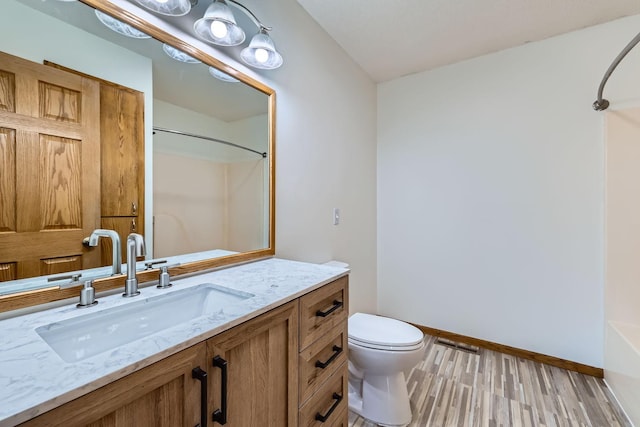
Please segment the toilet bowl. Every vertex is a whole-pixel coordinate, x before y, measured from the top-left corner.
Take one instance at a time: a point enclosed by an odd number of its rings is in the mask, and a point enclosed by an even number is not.
[[[405,375],[423,358],[425,349],[424,335],[419,329],[401,321],[380,316],[361,313],[356,313],[348,319],[349,374],[349,410],[375,423],[385,426],[404,426],[411,422],[412,416]]]

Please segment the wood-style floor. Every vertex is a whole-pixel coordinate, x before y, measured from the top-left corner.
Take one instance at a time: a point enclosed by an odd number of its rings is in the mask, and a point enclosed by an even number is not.
[[[427,337],[428,344],[424,360],[412,370],[407,380],[414,420],[409,426],[512,427],[529,426],[550,427],[579,426],[602,427],[631,426],[602,379],[589,376],[485,349],[477,349],[477,353],[436,343],[436,337]],[[350,413],[349,427],[371,427],[376,425]]]

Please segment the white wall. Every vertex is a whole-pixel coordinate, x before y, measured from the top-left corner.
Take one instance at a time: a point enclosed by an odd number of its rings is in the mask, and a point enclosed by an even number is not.
[[[376,88],[373,82],[319,26],[295,0],[245,0],[245,4],[266,24],[274,28],[271,34],[284,57],[284,65],[278,70],[256,72],[243,66],[232,53],[209,46],[186,34],[184,39],[274,88],[277,93],[276,155],[276,255],[283,258],[313,262],[337,259],[349,262],[352,269],[350,280],[350,311],[376,311]],[[332,226],[332,210],[338,206],[342,213],[341,225]],[[110,0],[127,10],[136,8],[123,0]],[[145,18],[162,26],[157,17],[147,14]]]
[[[381,313],[429,326],[600,367],[603,349],[603,115],[591,109],[600,79],[612,60],[640,29],[640,15],[380,84],[378,90],[378,306]],[[640,56],[636,50],[621,64],[604,91],[614,106],[637,102],[640,97]]]
[[[374,83],[368,77],[307,14],[295,0],[277,0],[268,2],[252,1],[245,3],[274,28],[272,34],[284,57],[284,64],[281,69],[270,73],[272,86],[277,90],[277,199],[276,252],[279,257],[314,262],[322,262],[333,259],[349,262],[352,270],[350,278],[350,311],[376,312],[376,92]],[[341,209],[341,223],[337,226],[332,225],[332,211],[335,206]]]
[[[271,34],[284,58],[284,64],[280,69],[257,74],[241,65],[237,66],[274,88],[277,94],[276,155],[276,256],[311,262],[321,262],[336,259],[348,262],[353,270],[350,279],[350,311],[376,312],[376,90],[373,82],[319,26],[295,0],[276,0],[268,2],[248,0],[243,2],[263,21],[274,28]],[[332,211],[334,207],[341,208],[341,225],[332,226]]]

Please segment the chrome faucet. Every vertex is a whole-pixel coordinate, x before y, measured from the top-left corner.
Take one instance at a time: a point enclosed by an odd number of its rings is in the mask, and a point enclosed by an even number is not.
[[[138,286],[138,282],[136,276],[136,257],[146,255],[146,250],[144,240],[142,235],[135,233],[130,233],[127,238],[127,278],[125,284],[125,292],[123,293],[123,297],[131,297],[139,295]]]
[[[89,237],[84,239],[83,243],[89,246],[94,247],[98,245],[99,237],[109,237],[112,242],[112,275],[122,274],[122,265],[120,237],[116,231],[107,229],[95,229]]]

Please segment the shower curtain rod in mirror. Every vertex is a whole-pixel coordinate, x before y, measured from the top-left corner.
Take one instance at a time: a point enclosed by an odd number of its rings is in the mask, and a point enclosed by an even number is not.
[[[174,134],[191,137],[195,138],[202,139],[227,145],[255,153],[259,155],[264,158],[268,157],[266,152],[260,152],[256,150],[233,143],[219,139],[215,138],[191,133],[177,130],[158,127],[153,127],[153,130],[156,131]]]
[[[610,105],[609,101],[603,98],[603,93],[604,87],[608,79],[613,72],[617,66],[622,60],[640,41],[640,33],[634,37],[620,53],[614,60],[607,70],[601,82],[598,90],[597,99],[592,105],[595,111],[599,111],[606,110]]]

